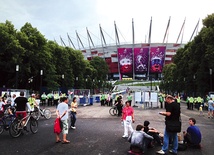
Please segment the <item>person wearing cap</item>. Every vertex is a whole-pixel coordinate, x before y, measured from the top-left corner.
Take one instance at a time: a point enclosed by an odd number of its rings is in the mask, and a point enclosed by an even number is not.
[[[31,110],[34,110],[34,107],[37,106],[38,106],[38,105],[35,98],[35,94],[32,94],[28,100],[29,104],[30,104]]]
[[[167,95],[166,98],[166,112],[159,112],[159,114],[165,116],[165,123],[166,125],[164,133],[164,139],[162,149],[156,152],[158,154],[166,154],[168,149],[169,143],[169,139],[172,138],[172,142],[173,146],[171,151],[170,149],[169,152],[173,154],[177,154],[178,146],[178,139],[177,132],[173,131],[167,131],[168,128],[169,130],[169,123],[173,121],[175,123],[180,123],[180,105],[176,103],[174,97],[170,95]],[[178,130],[180,130],[179,128]]]

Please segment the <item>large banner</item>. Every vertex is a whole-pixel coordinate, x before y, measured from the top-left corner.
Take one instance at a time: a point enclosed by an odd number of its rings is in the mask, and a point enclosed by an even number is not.
[[[145,48],[134,48],[134,65],[135,73],[144,73],[148,71],[148,60],[149,48],[147,47],[143,47]]]
[[[164,60],[165,56],[166,46],[160,46],[156,47],[151,47],[150,50],[150,72],[153,73],[161,73],[163,68]]]
[[[120,69],[120,73],[123,74],[132,73],[133,69],[133,64],[132,57],[133,59],[132,52],[132,48],[118,48],[118,61]]]

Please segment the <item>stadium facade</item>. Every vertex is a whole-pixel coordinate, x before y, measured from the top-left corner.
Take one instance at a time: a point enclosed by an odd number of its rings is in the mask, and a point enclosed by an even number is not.
[[[84,54],[85,59],[90,60],[97,56],[104,59],[108,65],[109,69],[108,80],[124,79],[146,79],[150,77],[157,80],[162,78],[162,70],[164,65],[168,64],[172,62],[172,58],[176,53],[178,49],[184,47],[185,44],[167,43],[140,43],[138,44],[131,44],[115,45],[103,47],[97,47],[92,49],[88,49],[82,50],[83,56]]]
[[[148,40],[143,43],[135,43],[134,21],[132,19],[132,43],[127,43],[121,44],[118,33],[116,23],[114,23],[115,33],[115,44],[111,45],[107,45],[106,40],[103,33],[103,30],[100,25],[100,36],[101,36],[100,40],[102,45],[98,46],[95,46],[89,32],[86,27],[87,33],[88,43],[89,47],[85,48],[76,30],[77,41],[79,48],[82,52],[83,55],[86,60],[91,60],[96,56],[100,57],[104,59],[108,65],[109,71],[107,79],[109,80],[136,79],[147,79],[154,80],[162,79],[162,73],[164,65],[171,63],[173,57],[176,53],[179,48],[183,48],[186,44],[182,43],[184,32],[185,19],[180,30],[176,43],[168,43],[168,34],[170,22],[170,17],[167,25],[165,32],[164,38],[162,43],[151,43],[152,17],[150,21]],[[199,21],[198,21],[190,39],[191,41],[199,25]],[[76,49],[69,35],[68,36],[69,44],[71,43],[74,49]],[[62,38],[60,38],[63,45],[66,46]],[[182,39],[178,44],[180,38]],[[79,45],[82,45],[81,49]]]

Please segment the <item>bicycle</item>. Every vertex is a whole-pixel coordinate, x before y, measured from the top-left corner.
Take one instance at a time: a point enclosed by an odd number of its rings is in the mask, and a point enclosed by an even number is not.
[[[118,115],[118,111],[117,106],[114,105],[114,106],[109,109],[109,114],[113,116]]]
[[[30,129],[33,134],[37,133],[38,131],[38,121],[33,117],[33,113],[36,113],[33,111],[29,111],[31,112],[27,112],[27,116],[24,116],[26,117],[20,119],[19,117],[15,119],[12,123],[9,128],[9,132],[11,137],[16,138],[20,136],[22,132],[23,129],[27,130],[26,129],[28,122],[30,122]]]
[[[45,117],[43,118],[50,119],[51,117],[51,113],[50,109],[44,109],[46,108],[42,109],[39,107],[41,106],[39,106],[35,107],[35,108],[34,112],[35,110],[34,117],[37,121],[38,119],[39,121],[40,116]]]
[[[16,118],[15,114],[15,110],[12,115],[8,114],[5,110],[5,112],[1,112],[2,117],[0,119],[0,133],[1,135],[4,131],[5,130],[9,130],[9,128],[12,123],[15,119]]]

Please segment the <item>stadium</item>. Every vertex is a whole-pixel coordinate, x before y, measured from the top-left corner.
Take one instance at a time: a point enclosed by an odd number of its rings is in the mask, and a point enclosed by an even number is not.
[[[148,40],[143,43],[135,43],[134,21],[132,19],[132,43],[120,43],[120,39],[118,33],[118,29],[115,22],[114,24],[115,38],[115,44],[107,44],[106,39],[104,35],[102,27],[100,25],[100,39],[101,45],[94,45],[91,35],[87,28],[86,28],[88,44],[88,47],[85,48],[79,35],[76,30],[76,39],[78,44],[79,50],[81,50],[83,55],[85,59],[90,61],[95,57],[100,57],[104,59],[108,65],[109,71],[107,79],[110,80],[132,80],[139,79],[137,80],[147,79],[151,79],[158,80],[162,78],[162,73],[164,65],[171,63],[173,57],[176,53],[179,48],[183,48],[185,45],[182,41],[184,31],[185,19],[181,28],[176,43],[168,43],[168,34],[170,22],[170,17],[165,31],[164,39],[162,43],[152,43],[151,40],[152,18],[151,18],[149,30]],[[198,28],[199,20],[190,38],[190,42],[191,41]],[[69,35],[68,36],[69,45],[72,45],[75,50],[76,48]],[[67,46],[61,37],[60,36],[62,46]]]

